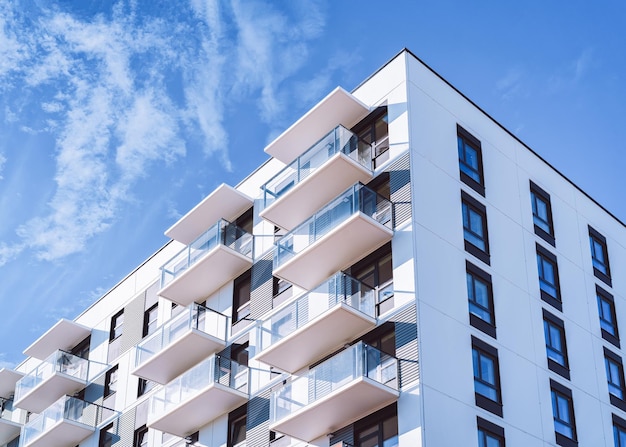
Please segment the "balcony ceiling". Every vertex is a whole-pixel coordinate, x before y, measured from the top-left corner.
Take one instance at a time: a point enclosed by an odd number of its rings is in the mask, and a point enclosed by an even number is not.
[[[76,322],[65,319],[62,319],[23,351],[25,355],[39,359],[44,360],[50,356],[56,350],[62,350],[69,351],[81,341],[91,334],[91,329]]]
[[[397,400],[400,392],[367,378],[360,377],[331,393],[323,398],[308,405],[275,422],[270,424],[270,429],[309,442],[354,422],[362,417],[388,405]]]
[[[289,164],[314,144],[329,131],[340,124],[349,129],[366,116],[369,111],[368,107],[341,87],[338,87],[327,96],[279,136],[265,148],[265,152],[271,156],[285,163]]]
[[[21,428],[21,424],[5,419],[0,419],[0,445],[5,444],[17,437],[20,433]]]
[[[14,393],[16,383],[24,376],[24,373],[18,372],[10,369],[2,368],[0,371],[0,397],[7,398],[11,397]]]
[[[165,235],[186,245],[188,245],[192,242],[201,234],[214,224],[221,218],[231,221],[235,219],[252,205],[253,201],[252,199],[227,184],[222,184],[166,231]]]
[[[35,438],[30,442],[24,444],[24,447],[64,447],[77,445],[82,441],[94,433],[95,428],[84,424],[64,419],[58,422]]]
[[[25,409],[34,413],[40,413],[51,405],[64,395],[72,395],[86,386],[86,381],[72,376],[56,372],[52,375],[44,380],[19,399],[14,401],[14,406]]]

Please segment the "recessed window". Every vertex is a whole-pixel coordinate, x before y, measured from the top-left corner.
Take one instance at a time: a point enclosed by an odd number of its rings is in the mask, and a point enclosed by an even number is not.
[[[504,429],[499,426],[477,416],[478,442],[478,447],[505,447]]]
[[[99,442],[98,447],[112,447],[115,440],[114,437],[114,427],[113,423],[111,423],[100,429]]]
[[[457,125],[457,137],[458,153],[460,173],[460,179],[469,186],[480,194],[484,196],[485,192],[482,161],[481,142],[461,127]]]
[[[352,276],[368,286],[374,289],[376,294],[376,316],[380,315],[392,309],[394,305],[393,271],[392,262],[391,244],[388,243],[351,267],[350,271]]]
[[[158,315],[158,302],[144,312],[143,329],[143,337],[147,336],[155,331],[157,327]]]
[[[614,414],[612,416],[613,421],[613,425],[614,441],[615,447],[626,447],[626,420],[622,419]]]
[[[233,324],[246,318],[250,315],[251,282],[251,271],[250,269],[234,281],[233,296],[233,314],[232,318]]]
[[[495,338],[496,336],[496,330],[491,276],[485,272],[468,262],[466,262],[466,279],[470,320],[470,324],[476,328]]]
[[[503,416],[499,374],[498,357],[497,350],[491,346],[472,336],[472,349],[475,395],[476,405],[499,416]]]
[[[555,244],[555,240],[550,199],[550,195],[530,180],[530,188],[532,212],[533,216],[534,232],[547,242],[554,246]]]
[[[110,337],[110,341],[114,340],[122,334],[124,321],[124,313],[123,309],[117,313],[111,318]]]
[[[550,380],[551,388],[551,395],[556,441],[558,445],[565,447],[572,447],[578,445],[577,439],[574,412],[574,408],[572,394],[570,390],[552,379]]]
[[[356,125],[352,130],[359,138],[359,144],[365,146],[362,150],[364,151],[372,149],[372,164],[374,169],[378,167],[384,162],[389,159],[389,153],[388,118],[386,106],[381,106],[375,110],[361,122]]]
[[[490,264],[487,224],[486,207],[463,191],[462,192],[462,210],[465,250],[487,264]]]
[[[557,309],[562,310],[557,262],[557,258],[547,250],[537,244],[536,246],[537,252],[537,261],[540,290],[542,300],[543,300]]]
[[[624,371],[621,357],[607,349],[604,347],[605,365],[609,394],[611,403],[622,410],[626,411],[626,392],[624,378]]]
[[[593,270],[595,276],[600,279],[608,285],[612,286],[607,245],[605,237],[591,227],[588,227]]]
[[[114,365],[105,375],[104,398],[116,392],[117,391],[118,377],[118,365]]]
[[[246,438],[246,424],[247,416],[245,407],[243,407],[230,414],[228,423],[229,427],[228,438],[228,447],[234,447],[245,446]]]
[[[145,425],[136,429],[134,435],[133,447],[148,447],[148,429]]]
[[[616,315],[615,305],[613,296],[596,285],[597,302],[598,306],[599,319],[602,337],[619,348],[620,346],[619,336]]]
[[[137,397],[143,396],[156,387],[157,383],[146,379],[140,378],[138,382],[138,388]]]
[[[545,339],[548,368],[567,379],[571,378],[570,377],[566,343],[564,322],[544,309],[543,311],[544,329],[544,335]]]
[[[393,404],[359,421],[354,424],[354,436],[356,447],[394,446],[398,446],[398,427],[397,406]]]

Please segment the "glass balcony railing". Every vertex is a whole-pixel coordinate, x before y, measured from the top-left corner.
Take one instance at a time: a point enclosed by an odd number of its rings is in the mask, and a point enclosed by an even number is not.
[[[307,375],[298,378],[271,394],[270,409],[270,424],[274,424],[306,407],[313,406],[324,398],[334,393],[339,393],[343,387],[361,378],[366,378],[383,385],[394,391],[398,391],[398,362],[396,358],[366,344],[360,342],[344,350],[310,370]]]
[[[309,149],[262,186],[263,194],[263,208],[268,206],[296,185],[304,180],[336,154],[342,153],[366,168],[371,170],[372,164],[372,156],[371,145],[361,140],[353,133],[342,126],[338,126],[326,135]]]
[[[193,304],[164,324],[152,334],[147,337],[137,345],[136,354],[135,365],[138,366],[146,362],[165,349],[193,329],[214,337],[222,341],[226,341],[228,329],[228,317],[218,312],[196,303]]]
[[[310,218],[288,233],[275,243],[277,247],[274,259],[274,268],[276,269],[316,242],[355,214],[361,213],[371,218],[389,229],[393,229],[393,210],[391,202],[379,194],[358,182],[329,203]]]
[[[219,384],[241,392],[247,394],[249,393],[249,370],[247,366],[241,365],[230,359],[217,355],[213,355],[195,366],[165,386],[151,397],[149,409],[148,420],[164,415],[200,394],[212,384]]]
[[[298,298],[290,304],[283,308],[261,323],[259,328],[257,346],[261,352],[284,339],[316,318],[341,303],[345,304],[369,317],[375,318],[375,294],[373,289],[357,280],[341,272],[333,276],[325,282],[314,289]]]
[[[86,384],[90,382],[105,371],[108,367],[108,365],[88,360],[60,350],[54,353],[33,370],[22,378],[16,383],[15,394],[15,402],[17,402],[32,391],[38,386],[52,377],[57,374],[62,374],[73,378]]]
[[[20,447],[28,447],[35,440],[45,434],[59,423],[65,421],[81,424],[87,427],[89,431],[94,431],[97,426],[110,417],[114,415],[114,411],[93,403],[88,402],[71,396],[63,396],[36,417],[24,425],[20,439]],[[62,433],[56,437],[56,442],[66,442],[70,445],[73,445],[81,440],[74,437],[59,441],[58,437],[63,437]]]
[[[249,233],[237,226],[222,219],[213,226],[161,267],[161,288],[162,288],[187,270],[206,254],[219,245],[227,247],[251,259],[253,255],[253,236]]]

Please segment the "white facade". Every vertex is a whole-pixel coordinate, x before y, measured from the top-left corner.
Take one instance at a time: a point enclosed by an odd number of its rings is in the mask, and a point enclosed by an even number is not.
[[[21,446],[185,446],[184,438],[198,446],[374,446],[365,439],[380,415],[379,439],[386,447],[507,446],[626,446],[626,396],[618,331],[626,319],[626,284],[618,273],[626,267],[626,229],[619,221],[405,49],[351,93],[336,89],[265,149],[273,157],[234,188],[223,185],[166,232],[173,239],[74,320],[61,323],[24,351],[30,357],[13,371],[0,371],[0,397],[15,397],[0,419],[0,445],[17,445],[13,439],[21,428]],[[341,128],[319,144],[337,125],[364,133],[386,109],[389,148],[372,164],[365,144],[354,145]],[[467,272],[492,287],[492,325],[469,311]],[[486,219],[488,246],[482,251],[464,237],[462,202]],[[480,152],[479,184],[460,174],[459,136]],[[556,300],[549,297],[549,284],[540,288],[537,253],[558,267]],[[550,236],[535,228],[530,186],[549,207]],[[487,388],[476,385],[474,349],[496,363],[495,377],[486,371]],[[548,357],[544,320],[559,329],[568,346]],[[382,280],[384,267],[371,254],[382,253],[391,246],[392,282]],[[88,362],[65,355],[89,335]],[[367,282],[368,265],[376,264],[372,290],[341,275],[344,271]],[[589,239],[599,240],[607,271],[593,262]],[[606,314],[602,331],[598,303],[598,287],[616,314]],[[556,423],[551,388],[572,405],[559,407],[562,424]],[[371,186],[393,202],[393,218],[387,203],[355,182]],[[614,366],[613,387],[609,387],[605,358]],[[141,395],[140,377],[154,381],[152,388]],[[62,397],[76,394],[93,406]],[[376,134],[380,148],[387,146],[385,135]],[[221,218],[241,226],[243,231],[219,222]],[[367,345],[379,343],[382,354]],[[613,434],[624,431],[622,443]],[[251,207],[252,222],[245,221]]]

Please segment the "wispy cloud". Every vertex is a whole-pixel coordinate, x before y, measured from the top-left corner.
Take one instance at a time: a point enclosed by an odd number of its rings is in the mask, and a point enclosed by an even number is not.
[[[503,100],[507,101],[525,93],[524,92],[523,79],[524,75],[522,70],[518,68],[512,68],[505,75],[496,82],[496,92]]]
[[[548,86],[553,92],[574,87],[583,79],[592,68],[594,63],[594,52],[592,48],[586,48],[579,53],[574,59],[569,61],[559,72],[551,76],[548,82]]]
[[[216,157],[223,169],[229,171],[233,169],[228,147],[229,133],[225,120],[229,110],[239,101],[255,97],[261,120],[275,126],[293,101],[282,84],[301,69],[308,59],[310,42],[321,34],[325,25],[324,13],[316,1],[276,10],[271,2],[258,0],[243,1],[190,0],[188,5],[168,6],[168,20],[151,14],[147,4],[138,15],[139,2],[120,0],[107,13],[85,18],[54,8],[28,11],[36,17],[28,21],[20,20],[21,12],[10,0],[0,0],[0,84],[4,85],[5,123],[32,135],[49,134],[54,138],[55,188],[45,210],[40,210],[15,230],[21,241],[12,246],[0,245],[0,266],[27,249],[33,251],[40,260],[54,260],[83,250],[89,240],[114,225],[123,209],[133,200],[133,188],[155,168],[182,160],[191,147],[200,148],[207,157]],[[328,86],[328,76],[310,80],[310,87],[316,91]],[[3,164],[0,158],[0,179]]]
[[[7,161],[6,157],[1,153],[0,154],[0,180],[2,180],[4,179],[3,174],[3,170],[5,165]]]

